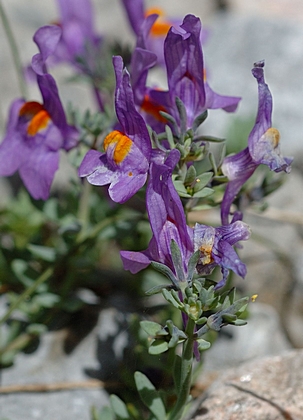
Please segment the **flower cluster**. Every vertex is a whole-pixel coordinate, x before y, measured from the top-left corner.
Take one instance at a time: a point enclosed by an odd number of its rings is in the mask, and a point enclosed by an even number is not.
[[[264,78],[264,62],[256,63],[252,71],[258,83],[259,101],[256,122],[249,136],[247,149],[225,158],[219,170],[228,180],[221,206],[222,227],[202,225],[188,226],[185,212],[186,200],[198,200],[206,195],[203,186],[211,192],[218,172],[197,175],[195,162],[208,157],[208,137],[198,136],[198,130],[210,109],[220,109],[234,113],[240,101],[240,97],[220,95],[214,92],[207,81],[202,46],[205,38],[199,17],[188,15],[181,21],[168,19],[158,9],[145,11],[142,1],[124,1],[123,5],[136,37],[136,43],[127,69],[121,56],[113,56],[113,66],[115,74],[115,109],[116,117],[103,137],[102,150],[98,151],[94,145],[86,154],[78,170],[79,176],[95,186],[108,186],[109,197],[115,202],[123,204],[146,185],[146,206],[152,233],[152,237],[148,249],[142,252],[121,251],[124,268],[134,273],[146,267],[153,261],[167,266],[176,278],[176,284],[188,281],[188,265],[193,253],[199,252],[196,268],[198,274],[209,275],[217,265],[221,268],[222,278],[216,287],[224,286],[230,269],[243,278],[247,270],[233,248],[239,241],[249,239],[249,227],[241,221],[242,215],[236,213],[229,224],[229,216],[231,205],[245,182],[260,164],[265,164],[272,170],[289,172],[292,159],[282,157],[279,146],[279,131],[271,126],[272,97]],[[0,147],[0,175],[9,176],[18,170],[25,185],[35,199],[47,199],[55,172],[58,167],[60,149],[67,151],[77,146],[78,132],[75,127],[68,125],[55,82],[46,67],[46,60],[53,63],[64,61],[69,63],[82,73],[90,76],[99,100],[99,110],[104,110],[101,94],[94,82],[96,64],[94,57],[104,38],[94,32],[92,7],[88,0],[77,2],[77,8],[71,8],[73,1],[58,1],[61,18],[59,24],[39,28],[34,37],[40,52],[32,58],[32,66],[44,103],[19,99],[12,103],[6,136]],[[158,65],[166,74],[168,89],[147,85],[148,75]],[[178,246],[182,260],[182,270],[176,268],[171,252],[172,242]],[[181,185],[183,202],[176,189],[176,185]],[[207,178],[205,184],[201,183],[201,175]]]
[[[268,185],[268,171],[290,173],[292,157],[283,157],[280,148],[280,133],[272,124],[272,96],[264,76],[264,61],[256,62],[251,70],[258,87],[258,103],[256,121],[248,137],[245,150],[225,156],[224,140],[206,135],[204,121],[219,110],[231,113],[236,111],[241,98],[217,93],[210,87],[203,50],[208,35],[199,18],[190,13],[181,19],[170,18],[159,8],[146,10],[143,0],[120,0],[135,37],[134,47],[125,47],[96,32],[92,0],[57,0],[59,20],[37,29],[33,39],[39,49],[27,70],[27,75],[32,75],[41,93],[41,99],[18,98],[11,103],[6,132],[0,146],[0,176],[9,177],[18,171],[22,182],[32,198],[23,193],[16,197],[17,205],[13,205],[1,213],[2,228],[12,240],[1,240],[4,245],[13,287],[8,287],[10,308],[0,320],[0,324],[8,321],[14,309],[18,307],[26,316],[7,324],[13,328],[5,337],[3,360],[10,364],[16,349],[28,347],[40,329],[42,320],[52,326],[51,316],[60,317],[60,311],[69,312],[83,304],[78,290],[87,287],[96,290],[95,276],[103,272],[103,263],[108,254],[103,250],[114,240],[119,249],[124,269],[135,275],[150,266],[168,278],[171,283],[158,284],[159,277],[147,277],[150,282],[158,281],[146,294],[162,293],[163,298],[181,313],[176,326],[171,319],[161,321],[162,314],[151,317],[138,310],[125,331],[137,331],[136,339],[148,341],[149,354],[159,355],[182,345],[183,351],[170,352],[165,362],[171,363],[172,378],[164,379],[169,386],[174,382],[175,398],[170,388],[165,398],[167,407],[149,379],[139,372],[135,374],[136,386],[142,401],[151,411],[140,416],[137,403],[125,405],[118,397],[111,399],[112,410],[106,410],[93,418],[146,418],[180,420],[189,399],[194,356],[199,361],[200,352],[210,347],[212,339],[208,335],[211,330],[217,332],[226,325],[245,325],[241,318],[250,297],[237,298],[235,287],[229,288],[229,274],[246,277],[247,267],[238,254],[242,242],[250,238],[250,228],[244,221],[243,196],[252,201],[253,194],[249,195],[249,180],[261,164],[267,170],[263,183]],[[73,81],[84,80],[91,90],[95,101],[95,110],[80,111],[73,103],[65,114],[55,79],[50,73],[54,66],[63,64],[70,67]],[[70,153],[69,163],[77,176],[67,187],[67,193],[55,194],[51,187],[62,153]],[[118,273],[115,260],[113,277],[106,275],[106,288],[100,288],[102,294],[114,277],[119,279],[125,275]],[[209,213],[222,216],[216,225],[209,222]],[[140,281],[132,302],[142,294]],[[127,369],[122,368],[124,381],[131,363],[127,360]],[[127,389],[128,396],[134,381],[118,389]],[[150,339],[139,331],[138,322]],[[129,288],[123,284],[119,293]],[[15,290],[23,292],[16,298]],[[165,376],[171,367],[165,366]],[[20,331],[25,338],[20,342]],[[34,200],[47,200],[45,204]],[[194,218],[199,210],[199,219]]]

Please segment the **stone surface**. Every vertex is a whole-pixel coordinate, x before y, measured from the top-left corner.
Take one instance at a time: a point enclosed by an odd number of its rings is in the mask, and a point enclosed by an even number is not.
[[[243,364],[237,368],[228,370],[218,377],[205,394],[198,410],[191,420],[303,420],[303,350],[285,352],[280,356],[265,358]]]
[[[13,392],[9,394],[1,394],[0,386],[0,419],[19,420],[29,419],[58,420],[72,419],[77,420],[91,420],[90,411],[93,405],[98,409],[108,404],[108,397],[101,384],[89,389],[85,388],[87,382],[91,381],[91,377],[86,374],[85,368],[99,368],[100,364],[96,358],[98,332],[101,325],[97,324],[90,334],[68,355],[63,349],[67,334],[66,330],[44,334],[38,350],[31,354],[19,354],[13,367],[3,370],[1,377],[1,386],[5,388],[13,385],[18,386],[22,391],[22,386],[35,384],[46,385],[58,385],[58,391],[46,392]],[[66,384],[70,384],[70,390],[59,389]],[[85,385],[77,387],[80,383]],[[71,388],[75,385],[75,390]]]

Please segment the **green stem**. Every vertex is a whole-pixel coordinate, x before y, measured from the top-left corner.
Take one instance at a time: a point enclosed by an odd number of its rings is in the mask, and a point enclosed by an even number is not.
[[[35,281],[32,285],[23,292],[15,302],[11,305],[9,309],[6,313],[0,320],[0,325],[7,321],[13,311],[18,308],[21,303],[33,294],[38,287],[50,277],[53,273],[53,269],[54,268],[50,267],[44,271]]]
[[[83,227],[87,227],[88,222],[89,218],[89,199],[92,188],[92,186],[85,178],[82,193],[80,199],[78,211],[78,219],[83,223]]]
[[[9,21],[2,5],[1,0],[0,1],[0,14],[3,25],[8,41],[11,51],[13,59],[14,64],[16,69],[19,86],[21,94],[24,99],[27,97],[27,91],[26,86],[23,75],[23,71],[20,57],[18,49]]]
[[[190,391],[192,379],[193,353],[194,339],[194,334],[195,322],[189,318],[186,328],[186,334],[188,338],[184,343],[182,356],[180,378],[180,388],[177,396],[177,400],[175,405],[173,409],[169,415],[167,420],[177,420],[181,419],[190,394]]]

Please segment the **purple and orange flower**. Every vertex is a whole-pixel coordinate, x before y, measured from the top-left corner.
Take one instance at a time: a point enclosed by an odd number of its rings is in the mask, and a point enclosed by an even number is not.
[[[23,98],[15,100],[11,106],[6,134],[4,139],[0,146],[0,176],[10,176],[18,170],[23,182],[33,198],[47,200],[52,182],[59,165],[59,149],[69,150],[77,144],[78,132],[75,128],[67,124],[66,118],[55,81],[51,75],[47,73],[45,62],[56,46],[56,40],[59,35],[58,28],[50,26],[39,29],[33,37],[40,51],[33,57],[32,66],[36,76],[43,100],[42,104],[35,101],[26,102]],[[51,43],[44,43],[50,34]]]
[[[79,177],[86,177],[89,183],[102,186],[109,184],[109,194],[113,201],[123,203],[136,193],[146,182],[152,150],[150,138],[146,125],[143,119],[136,109],[133,96],[129,73],[123,67],[122,57],[116,56],[113,60],[116,78],[115,108],[120,127],[108,134],[104,140],[104,154],[92,149],[87,153],[82,162],[79,169]]]
[[[224,225],[229,224],[229,214],[231,205],[243,185],[251,176],[260,164],[264,164],[268,166],[270,170],[277,172],[285,171],[287,174],[292,170],[290,166],[293,158],[289,157],[283,157],[280,148],[280,135],[278,130],[272,127],[272,96],[264,78],[264,61],[255,63],[252,73],[256,79],[258,84],[258,111],[255,124],[248,138],[248,147],[242,151],[234,155],[225,158],[222,165],[222,171],[229,179],[226,189],[221,207],[221,218]]]
[[[172,150],[164,163],[151,162],[150,175],[146,193],[146,205],[153,235],[147,250],[141,252],[121,251],[121,257],[125,269],[135,273],[145,268],[153,261],[163,264],[170,268],[174,275],[177,275],[174,265],[171,250],[172,240],[176,243],[181,253],[183,273],[183,278],[178,278],[177,281],[186,281],[189,261],[194,251],[201,251],[196,269],[198,274],[209,275],[217,265],[221,268],[222,280],[218,282],[216,288],[222,287],[225,283],[230,269],[243,278],[246,274],[246,266],[239,258],[233,247],[237,242],[249,239],[250,231],[247,225],[240,220],[227,226],[214,227],[196,224],[194,229],[187,227],[183,206],[179,196],[175,189],[172,179],[172,172],[180,157],[180,151]]]

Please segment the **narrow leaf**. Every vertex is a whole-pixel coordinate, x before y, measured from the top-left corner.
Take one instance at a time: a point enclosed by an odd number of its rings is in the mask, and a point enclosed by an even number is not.
[[[192,128],[193,132],[195,132],[200,125],[205,121],[208,115],[208,111],[206,110],[201,114],[196,117],[193,123]]]
[[[177,244],[174,240],[172,240],[170,246],[173,263],[177,277],[178,280],[181,281],[185,280],[184,277],[183,264],[183,260],[181,252]]]
[[[169,278],[178,289],[179,289],[178,284],[178,282],[175,276],[171,270],[170,269],[170,268],[163,264],[153,261],[151,262],[151,266],[162,274]]]
[[[27,247],[28,250],[36,257],[40,258],[45,261],[52,262],[55,260],[56,256],[56,252],[54,248],[43,246],[31,244],[30,243]]]
[[[163,288],[162,293],[165,299],[175,307],[178,309],[181,309],[183,306],[180,300],[173,296],[172,297],[172,292],[170,292]]]
[[[195,272],[196,266],[198,262],[199,258],[200,252],[198,249],[191,257],[188,264],[188,274],[187,281],[191,281]]]
[[[168,344],[167,342],[163,340],[157,339],[152,342],[148,350],[149,354],[153,355],[157,355],[163,353],[168,350]]]
[[[199,198],[203,198],[208,196],[214,193],[214,190],[210,188],[206,187],[202,189],[203,190],[198,191],[192,195],[194,196],[192,197]]]
[[[130,418],[126,405],[119,397],[115,395],[111,395],[110,398],[110,400],[111,406],[117,418],[117,420],[130,420]]]
[[[154,386],[146,376],[140,372],[136,371],[134,376],[135,378],[136,386],[142,401],[149,409],[153,413],[157,420],[164,420],[166,415],[165,407],[162,400],[159,395]]]
[[[148,335],[155,336],[162,328],[163,327],[159,324],[155,322],[149,321],[141,321],[140,324],[141,327]]]
[[[198,339],[197,342],[198,343],[198,347],[199,351],[203,351],[209,349],[211,347],[211,343],[203,339]]]
[[[170,290],[175,286],[171,285],[163,284],[161,285],[155,286],[150,289],[144,293],[149,296],[152,295],[159,293],[164,289]]]

